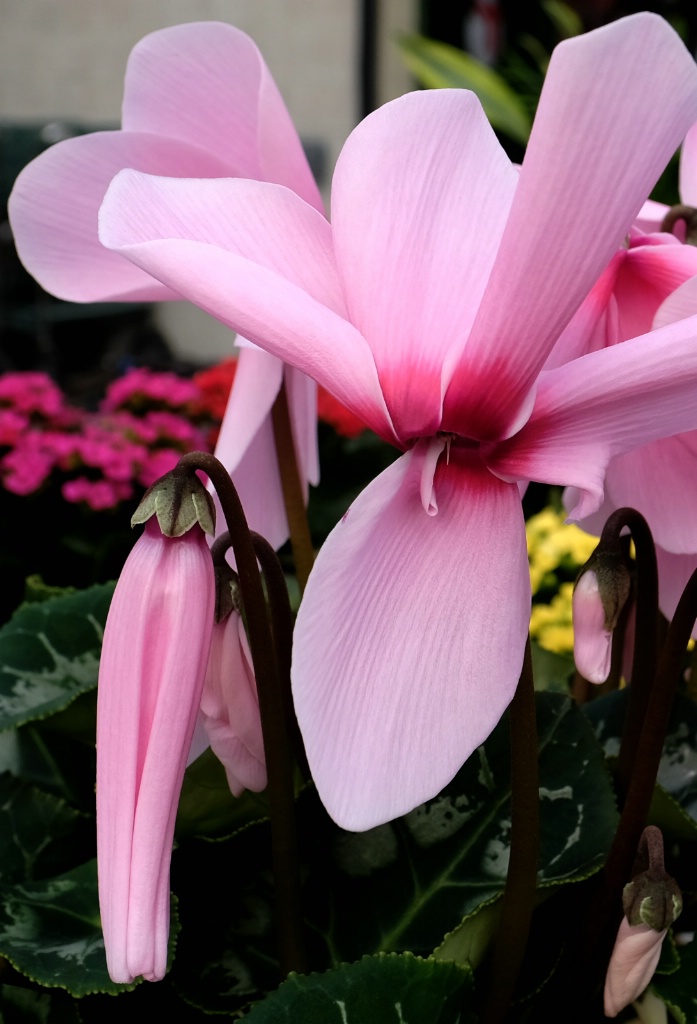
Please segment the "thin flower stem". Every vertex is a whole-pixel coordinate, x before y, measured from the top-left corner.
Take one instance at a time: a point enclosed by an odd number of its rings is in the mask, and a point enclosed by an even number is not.
[[[314,562],[314,551],[305,508],[305,504],[291,424],[285,383],[282,383],[280,390],[272,409],[272,420],[278,464],[297,578],[301,591],[303,593]]]
[[[228,474],[220,462],[208,453],[192,452],[181,458],[179,465],[182,469],[203,471],[213,483],[226,519],[236,563],[257,686],[267,769],[279,951],[279,961],[282,977],[293,971],[305,971],[305,958],[301,906],[292,762],[289,739],[285,726],[284,702],[280,695],[278,664],[262,583],[253,542],[239,498]]]
[[[540,839],[539,812],[538,751],[534,683],[532,669],[530,642],[528,638],[520,680],[510,707],[511,779],[511,845],[508,872],[503,896],[500,921],[491,957],[488,977],[489,983],[481,1016],[482,1024],[497,1024],[505,1019],[514,994],[524,957],[535,903]]]
[[[310,779],[310,774],[302,738],[293,707],[290,678],[293,628],[293,617],[284,573],[276,553],[266,539],[252,531],[251,535],[256,555],[265,579],[279,671],[280,693],[286,721],[286,729],[294,749],[295,757],[305,780]]]
[[[636,585],[636,620],[631,679],[628,703],[617,766],[617,777],[620,802],[624,801],[636,763],[638,747],[656,672],[658,649],[658,577],[655,547],[647,522],[637,511],[622,507],[610,516],[603,531],[601,543],[619,543],[621,530],[628,526],[635,546],[637,574]],[[615,644],[621,637],[615,636]]]

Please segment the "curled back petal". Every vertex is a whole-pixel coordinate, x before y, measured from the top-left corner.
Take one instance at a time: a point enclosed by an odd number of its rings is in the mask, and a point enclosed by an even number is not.
[[[676,33],[660,17],[644,12],[559,44],[552,56],[506,230],[466,350],[446,396],[445,416],[451,408],[467,411],[459,432],[482,439],[506,437],[553,345],[621,243],[650,190],[697,115],[697,66]]]
[[[611,458],[656,440],[697,429],[697,315],[632,340],[587,355],[541,375],[534,410],[527,424],[513,437],[488,447],[483,456],[489,468],[503,479],[519,479],[561,484],[574,488],[578,504],[568,512],[573,519],[582,519],[596,511],[602,501],[604,475]]]
[[[433,90],[407,94],[372,113],[351,133],[338,160],[332,187],[332,221],[337,263],[349,305],[349,318],[367,339],[375,358],[381,383],[397,431],[403,439],[429,434],[440,428],[443,387],[464,346],[492,266],[519,176],[498,143],[475,94],[462,90]]]
[[[172,26],[147,35],[132,49],[127,66],[123,105],[123,126],[126,130],[153,133],[179,139],[212,153],[228,166],[228,173],[286,185],[319,210],[323,206],[294,125],[260,51],[249,35],[228,24],[211,21]]]
[[[343,299],[334,264],[329,225],[323,217],[287,189],[266,183],[239,180],[197,181],[156,178],[124,170],[113,180],[100,214],[100,236],[104,244],[154,276],[272,354],[290,362],[318,381],[388,440],[395,437],[380,388],[372,355],[364,337],[343,317]]]
[[[180,298],[177,294],[101,244],[98,237],[98,212],[111,179],[125,166],[155,174],[180,174],[184,176],[217,177],[230,172],[229,167],[213,154],[183,141],[150,134],[114,131],[90,134],[66,140],[53,146],[30,163],[18,176],[8,203],[9,217],[18,254],[26,268],[46,290],[61,298],[75,302],[119,301],[155,301]]]

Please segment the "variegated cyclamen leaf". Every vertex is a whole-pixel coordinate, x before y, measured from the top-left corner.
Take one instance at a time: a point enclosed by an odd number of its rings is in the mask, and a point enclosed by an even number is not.
[[[0,954],[21,974],[42,986],[64,989],[77,997],[98,993],[116,994],[133,989],[138,982],[128,985],[118,985],[111,981],[107,972],[98,901],[96,860],[92,860],[57,877],[0,888]],[[179,930],[175,900],[171,908],[170,944],[169,948],[171,960]]]
[[[1,985],[0,990],[0,1006],[2,1010],[0,1017],[1,1024],[83,1024],[76,1003],[66,992],[52,991],[40,991],[12,985]]]
[[[697,942],[693,941],[679,950],[680,965],[676,970],[668,974],[655,974],[651,984],[657,994],[668,1006],[671,1017],[681,1024],[697,1024],[697,991],[695,987],[695,978],[697,974]]]
[[[59,873],[70,865],[74,846],[84,843],[88,837],[78,831],[80,824],[92,828],[86,816],[81,815],[62,799],[18,779],[6,772],[0,775],[0,885],[5,887],[11,884]]]
[[[117,993],[126,987],[113,984],[108,976],[98,907],[96,861],[91,861],[60,876],[37,882],[29,882],[0,890],[0,955],[7,959],[16,970],[40,985],[66,989],[77,997],[97,992]]]
[[[657,781],[670,796],[674,798],[691,817],[697,819],[697,705],[690,699],[679,692],[675,697],[658,772]],[[597,699],[584,706],[584,710],[595,731],[606,757],[616,756],[619,752],[622,731],[630,690],[626,688]]]
[[[430,953],[449,935],[454,939],[461,922],[500,897],[505,881],[510,834],[510,783],[508,722],[506,717],[441,794],[404,817],[364,833],[346,833],[327,818],[313,789],[302,793],[298,805],[305,907],[313,964],[329,967],[380,951]],[[184,843],[173,858],[173,887],[180,898],[183,927],[180,952],[171,978],[187,1001],[212,1013],[235,1013],[262,996],[275,969],[276,944],[270,875],[268,822],[254,824],[223,843]],[[618,821],[614,795],[602,752],[586,719],[572,700],[557,694],[544,693],[537,695],[542,827],[540,886],[549,887],[581,880],[599,868],[606,856]],[[474,936],[459,935],[457,946],[481,960],[493,930],[486,928]],[[221,910],[214,920],[206,910],[210,900]],[[224,871],[231,862],[236,872]]]
[[[455,778],[439,795],[400,819],[362,834],[338,833],[333,837],[334,879],[329,887],[332,897],[325,924],[329,946],[345,960],[360,955],[355,940],[360,935],[363,948],[430,952],[465,918],[500,895],[505,884],[510,846],[510,779],[507,715],[484,744],[467,762]],[[541,887],[581,880],[600,868],[616,829],[617,813],[610,779],[595,737],[574,702],[556,693],[537,694],[539,746],[541,845],[538,879]]]
[[[461,1024],[465,1021],[464,1008],[472,988],[471,971],[456,964],[420,959],[410,954],[366,956],[357,963],[346,964],[322,974],[292,975],[243,1019],[251,1024],[403,1024],[421,1022],[432,1024]]]
[[[16,612],[10,622],[0,629],[0,730],[12,728],[32,720],[46,717],[66,707],[80,694],[96,687],[103,630],[114,584],[104,584],[37,603],[24,604]]]

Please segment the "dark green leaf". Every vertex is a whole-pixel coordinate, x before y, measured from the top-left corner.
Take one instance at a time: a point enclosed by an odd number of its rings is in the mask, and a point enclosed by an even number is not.
[[[238,829],[267,816],[268,806],[265,794],[258,794],[245,791],[238,799],[231,794],[222,764],[209,748],[186,770],[177,814],[176,837],[179,841],[192,835],[212,838],[230,835]]]
[[[312,789],[303,794],[298,803],[305,908],[311,964],[328,967],[380,951],[411,951],[425,956],[438,946],[442,956],[483,955],[491,935],[490,907],[478,921],[476,911],[499,898],[504,886],[509,851],[510,807],[508,724],[506,718],[440,795],[402,818],[361,834],[343,832],[329,820]],[[188,1001],[211,1012],[234,1013],[272,987],[277,971],[268,823],[260,823],[215,846],[193,842],[181,845],[173,860],[173,886],[182,904],[181,954],[173,970],[173,982]],[[540,885],[544,887],[573,882],[594,873],[604,860],[618,821],[611,784],[599,745],[582,713],[570,699],[546,692],[537,698],[540,750],[542,834]],[[474,934],[457,934],[462,921],[471,917]]]
[[[453,963],[422,960],[409,954],[366,957],[357,963],[348,964],[322,974],[294,975],[243,1018],[250,1024],[408,1024],[462,1024],[463,1008],[472,989],[471,972]]]
[[[72,587],[61,587],[47,584],[40,575],[36,574],[26,577],[25,584],[25,593],[24,600],[29,603],[40,602],[75,592],[76,588]]]
[[[666,975],[654,975],[652,986],[660,997],[665,1001],[674,1017],[683,1024],[697,1024],[697,989],[694,984],[697,976],[697,942],[693,942],[679,950],[680,966],[674,972]]]
[[[68,836],[79,842],[84,836],[75,836],[76,828],[86,820],[61,799],[4,773],[0,777],[0,882],[3,886],[59,873],[70,865],[71,845],[64,842]]]
[[[697,818],[697,705],[683,694],[676,694],[658,773],[658,782],[693,818]],[[626,708],[631,688],[625,688],[597,699],[584,706],[584,710],[592,724],[607,757],[618,755]]]
[[[90,748],[48,728],[66,712],[62,712],[47,720],[0,732],[0,770],[9,772],[21,779],[64,798],[91,814],[94,810],[94,790],[95,760],[94,739]],[[81,704],[81,697],[74,704]]]
[[[507,716],[440,795],[399,820],[362,834],[336,833],[332,841],[336,877],[328,887],[334,896],[326,924],[329,945],[344,959],[355,959],[363,950],[410,950],[426,954],[464,919],[501,894],[505,882],[510,844],[510,782]],[[537,696],[540,751],[541,843],[539,882],[542,886],[580,880],[599,868],[607,852],[618,821],[611,784],[599,747],[574,702],[559,695],[546,693]],[[359,950],[351,936],[371,937]]]
[[[65,708],[80,694],[96,686],[103,630],[114,584],[106,584],[36,603],[23,605],[0,631],[0,729],[10,729],[31,720],[43,718]]]
[[[569,682],[574,673],[575,669],[572,655],[563,655],[552,652],[540,646],[534,639],[531,643],[532,664],[535,687],[538,691],[549,691],[568,695],[570,691]]]
[[[58,877],[3,889],[0,893],[0,956],[4,956],[17,971],[43,986],[63,988],[77,997],[99,992],[116,994],[134,987],[114,984],[108,977],[98,907],[96,861],[91,861]],[[174,913],[169,949],[175,941],[178,928]]]
[[[0,989],[0,1024],[80,1024],[81,1020],[75,1001],[63,992],[42,992],[10,985],[3,985]]]

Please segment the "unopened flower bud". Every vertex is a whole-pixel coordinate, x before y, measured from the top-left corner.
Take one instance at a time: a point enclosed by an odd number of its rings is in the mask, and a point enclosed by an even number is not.
[[[645,924],[631,925],[625,916],[621,923],[606,975],[604,993],[604,1012],[607,1017],[614,1017],[640,996],[650,982],[660,958],[662,943],[667,930],[658,931]]]
[[[132,526],[144,523],[154,515],[156,516],[162,533],[166,536],[172,538],[180,537],[196,524],[213,537],[215,533],[215,508],[213,499],[197,476],[195,472],[187,470],[183,471],[176,468],[156,481],[146,492],[131,520]]]
[[[625,915],[620,926],[606,976],[604,1002],[606,1016],[613,1017],[638,997],[650,982],[659,960],[663,940],[669,928],[682,911],[682,894],[676,882],[665,870],[663,858],[663,839],[660,830],[654,826],[648,826],[642,834],[637,855],[637,864],[648,863],[648,868],[635,876],[623,889],[623,907]]]
[[[587,563],[581,572],[575,586],[572,602],[574,629],[574,657],[579,672],[592,683],[603,683],[610,673],[612,634],[628,596],[630,587],[629,572],[621,555],[598,549]]]
[[[150,980],[160,980],[166,972],[169,923],[169,864],[177,803],[202,692],[213,627],[214,595],[213,563],[203,533],[197,528],[180,538],[165,537],[152,520],[131,551],[114,592],[105,629],[99,672],[97,719],[97,836],[100,904],[108,970],[113,981],[130,984],[139,974]]]
[[[214,626],[212,641],[201,702],[201,712],[211,748],[225,768],[228,784],[233,795],[238,796],[246,789],[256,792],[263,790],[267,783],[267,776],[259,705],[251,657],[242,619],[234,606],[225,619]]]

